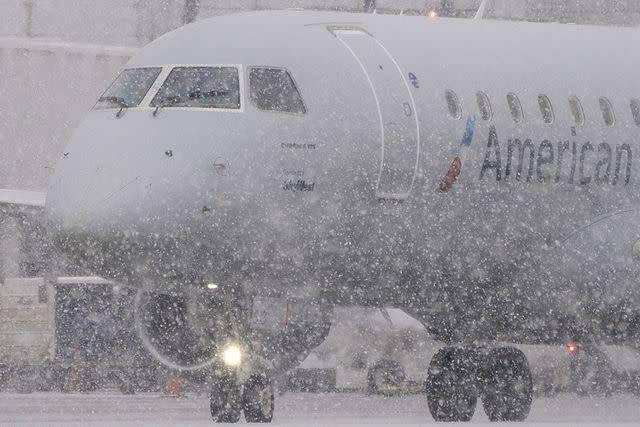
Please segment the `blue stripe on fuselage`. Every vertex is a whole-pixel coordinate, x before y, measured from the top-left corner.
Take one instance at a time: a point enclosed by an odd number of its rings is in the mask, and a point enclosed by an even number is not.
[[[474,115],[470,115],[467,120],[465,132],[462,139],[461,144],[462,145],[466,146],[470,146],[472,142],[474,134],[476,122],[476,118]]]

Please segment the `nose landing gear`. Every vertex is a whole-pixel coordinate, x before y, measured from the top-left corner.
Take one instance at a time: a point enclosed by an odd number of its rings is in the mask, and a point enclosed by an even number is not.
[[[216,376],[211,387],[210,400],[210,409],[213,421],[217,423],[237,423],[243,411],[247,423],[270,423],[273,419],[275,394],[272,381],[266,373],[254,374],[243,384],[239,384],[236,372],[228,372]]]
[[[235,373],[224,373],[216,377],[212,384],[210,394],[210,410],[214,423],[238,423],[241,413],[241,388],[237,382]]]
[[[481,397],[485,412],[491,421],[522,421],[526,419],[531,407],[533,390],[532,377],[525,355],[516,348],[500,348],[486,351],[453,347],[447,347],[439,351],[431,361],[425,386],[430,411],[435,421],[470,421],[475,411],[478,397]]]
[[[274,412],[274,396],[275,396],[273,384],[266,374],[253,375],[244,386],[243,399],[243,409],[246,421],[252,423],[271,423]]]

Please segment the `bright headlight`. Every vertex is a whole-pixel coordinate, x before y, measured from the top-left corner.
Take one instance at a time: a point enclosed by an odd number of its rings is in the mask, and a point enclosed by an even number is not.
[[[223,350],[222,357],[224,364],[230,367],[236,367],[240,365],[242,361],[242,354],[241,350],[239,346],[235,344],[230,344]]]

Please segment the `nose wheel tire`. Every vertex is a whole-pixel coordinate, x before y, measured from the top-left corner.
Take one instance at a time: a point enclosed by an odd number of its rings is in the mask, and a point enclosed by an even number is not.
[[[236,384],[234,379],[230,378],[224,378],[215,382],[212,386],[210,396],[210,409],[213,421],[216,423],[236,423],[239,421],[242,409],[240,387]]]
[[[434,419],[439,422],[466,422],[472,419],[477,402],[476,376],[474,364],[474,356],[471,351],[460,348],[449,347],[440,350],[433,358],[430,364],[425,385],[429,409]]]
[[[524,421],[528,416],[532,402],[533,390],[532,375],[525,355],[519,350],[515,348],[499,348],[491,351],[486,359],[483,376],[484,383],[482,400],[485,412],[491,421]]]
[[[243,402],[243,409],[246,421],[250,423],[271,423],[274,412],[274,389],[272,381],[264,374],[259,374],[251,377],[244,387]]]

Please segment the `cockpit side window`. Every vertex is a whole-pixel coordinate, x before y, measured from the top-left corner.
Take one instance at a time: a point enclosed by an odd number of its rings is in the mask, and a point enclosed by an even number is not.
[[[274,111],[301,114],[306,114],[306,107],[292,77],[287,70],[275,68],[265,68],[255,67],[250,69],[250,97],[251,101],[258,109],[268,111]]]
[[[174,107],[193,108],[230,109],[240,109],[240,89],[238,68],[234,67],[176,67],[171,72],[151,102],[151,107],[158,107],[169,108]]]
[[[157,67],[151,68],[139,68],[123,70],[103,95],[99,99],[97,103],[94,107],[95,110],[120,108],[131,108],[136,107],[140,104],[151,87],[161,72],[162,68]]]

